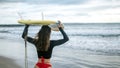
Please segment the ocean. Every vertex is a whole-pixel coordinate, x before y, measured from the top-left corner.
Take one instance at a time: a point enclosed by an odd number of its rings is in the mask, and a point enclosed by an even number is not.
[[[67,34],[68,35],[70,40],[64,44],[60,46],[58,46],[54,48],[51,62],[52,62],[53,68],[120,68],[120,24],[118,23],[64,23],[64,30]],[[6,39],[12,41],[10,42],[14,41],[22,43],[20,46],[19,44],[20,48],[16,47],[13,49],[18,50],[22,49],[23,50],[23,52],[19,54],[15,52],[15,53],[20,57],[16,59],[24,59],[24,55],[23,56],[19,55],[22,54],[24,54],[24,45],[24,41],[21,37],[24,27],[24,25],[0,25],[0,39]],[[32,44],[28,43],[28,59],[30,67],[28,68],[33,68],[34,65],[37,60],[36,53],[34,46]],[[36,34],[41,27],[42,26],[30,26],[28,35],[32,37],[35,37]],[[10,46],[6,46],[9,48],[5,48],[6,47],[1,45],[0,48],[0,55],[3,55],[11,57],[16,57],[16,55],[11,56],[9,55],[10,51],[8,51]],[[52,39],[56,40],[57,39],[61,39],[62,37],[61,33],[60,32],[52,31],[51,38]],[[8,52],[9,53],[4,54],[4,49]],[[20,65],[24,67],[24,65],[22,65],[24,61],[21,61],[22,64]],[[19,62],[15,61],[20,64],[20,60]],[[21,48],[22,45],[23,47],[23,48]]]

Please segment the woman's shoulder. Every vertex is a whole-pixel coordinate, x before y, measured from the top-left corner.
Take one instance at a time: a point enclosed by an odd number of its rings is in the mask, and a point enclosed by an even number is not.
[[[50,46],[55,46],[56,40],[50,40]]]

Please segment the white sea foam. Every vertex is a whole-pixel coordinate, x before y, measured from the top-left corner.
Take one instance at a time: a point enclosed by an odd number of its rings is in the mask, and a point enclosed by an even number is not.
[[[113,51],[114,54],[114,51],[117,53],[118,53],[120,52],[116,52],[117,51],[120,49],[120,45],[119,47],[120,41],[119,43],[120,39],[120,28],[119,26],[120,24],[77,24],[79,25],[74,24],[70,25],[71,24],[65,24],[66,27],[64,29],[68,36],[69,36],[70,40],[66,43],[68,47],[70,46],[74,48],[89,50],[96,51],[111,52]],[[20,27],[15,26],[13,27],[0,27],[0,32],[1,38],[19,39],[20,39],[24,28],[24,26],[20,26]],[[28,35],[32,37],[34,37],[41,27],[39,26],[31,26],[29,27],[29,31]],[[57,32],[53,31],[51,37],[51,39],[61,39],[62,37],[61,33],[59,32]]]

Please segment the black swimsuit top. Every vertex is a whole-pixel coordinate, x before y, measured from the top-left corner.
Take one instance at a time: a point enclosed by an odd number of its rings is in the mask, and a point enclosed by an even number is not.
[[[68,41],[70,39],[68,37],[62,28],[59,28],[59,29],[63,36],[63,39],[55,40],[50,40],[50,48],[49,46],[48,51],[38,51],[37,49],[38,58],[41,58],[42,55],[45,59],[50,59],[52,54],[52,49],[53,51],[54,46],[60,45]],[[28,31],[28,27],[25,27],[22,35],[22,38],[26,38],[25,37]],[[35,45],[34,38],[28,37],[27,36],[27,41]]]

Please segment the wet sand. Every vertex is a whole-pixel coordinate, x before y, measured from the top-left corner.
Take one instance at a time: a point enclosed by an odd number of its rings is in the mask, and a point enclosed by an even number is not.
[[[24,41],[22,40],[18,40],[20,41],[16,40],[8,39],[10,40],[6,39],[0,39],[0,68],[24,68],[25,62],[25,54],[24,50],[25,52]],[[29,68],[33,68],[35,63],[37,59],[37,57],[35,51],[35,50],[31,52],[29,52],[32,47],[33,46],[28,46],[28,54],[31,55],[33,52],[34,54],[33,53],[34,56],[29,56],[28,59]],[[34,47],[33,48],[34,50]]]
[[[21,68],[21,66],[16,63],[14,59],[2,56],[0,56],[0,68]]]

